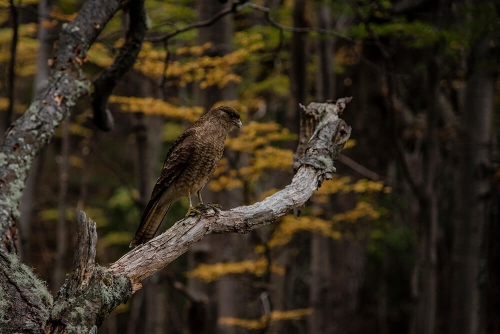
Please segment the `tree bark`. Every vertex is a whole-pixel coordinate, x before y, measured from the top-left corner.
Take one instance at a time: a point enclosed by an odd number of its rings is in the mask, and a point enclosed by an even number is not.
[[[119,8],[120,1],[111,1],[103,3],[96,0],[89,0],[84,4],[77,17],[63,28],[56,53],[53,62],[53,69],[46,88],[32,103],[24,115],[14,122],[5,133],[0,148],[0,250],[8,252],[17,252],[16,242],[17,236],[16,221],[19,215],[18,207],[25,181],[34,159],[51,139],[56,128],[68,114],[78,99],[89,92],[91,86],[82,73],[81,64],[86,58],[87,51],[107,22]]]

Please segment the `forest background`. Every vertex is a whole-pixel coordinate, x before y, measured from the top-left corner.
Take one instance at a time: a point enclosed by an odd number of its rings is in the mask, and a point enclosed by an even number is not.
[[[224,158],[204,192],[205,201],[220,204],[226,209],[256,202],[290,183],[301,113],[300,105],[354,96],[343,117],[353,129],[350,140],[336,165],[338,173],[321,187],[296,218],[292,213],[269,226],[241,235],[210,235],[162,271],[144,281],[143,288],[108,316],[98,333],[488,333],[500,333],[499,249],[494,240],[500,235],[499,220],[498,119],[500,100],[499,64],[500,56],[500,5],[494,1],[444,0],[355,1],[293,0],[246,1],[222,3],[215,0],[146,1],[148,31],[132,70],[118,84],[109,99],[113,123],[92,121],[91,98],[81,100],[33,165],[19,207],[19,256],[57,293],[71,267],[76,236],[75,211],[83,208],[97,224],[98,237],[97,261],[104,266],[126,253],[168,147],[188,125],[216,104],[231,104],[241,112],[244,126],[228,138]],[[2,134],[45,86],[61,28],[73,19],[84,1],[44,0],[4,1],[0,1],[0,70],[5,80],[0,81],[0,129]],[[93,80],[110,65],[125,40],[130,11],[117,14],[106,26],[82,63],[85,73]],[[187,207],[187,198],[172,206],[161,231],[183,217]]]

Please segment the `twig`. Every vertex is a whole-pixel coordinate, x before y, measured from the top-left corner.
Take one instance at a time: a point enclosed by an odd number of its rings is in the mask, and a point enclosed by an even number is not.
[[[225,16],[231,13],[235,13],[240,11],[244,8],[248,7],[249,3],[234,2],[231,7],[227,7],[209,19],[191,24],[179,29],[177,29],[173,32],[163,36],[153,37],[148,38],[145,40],[152,42],[164,42],[177,35],[190,30],[198,28],[206,27],[216,22]]]
[[[374,181],[378,181],[382,179],[381,176],[353,160],[343,154],[342,154],[338,156],[338,161],[349,167],[361,175],[365,177]]]

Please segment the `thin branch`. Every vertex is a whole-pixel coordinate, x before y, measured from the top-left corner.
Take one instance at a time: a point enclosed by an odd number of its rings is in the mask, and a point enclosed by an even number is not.
[[[345,35],[333,30],[324,29],[315,27],[293,27],[285,26],[279,23],[272,18],[270,14],[271,9],[267,7],[251,3],[248,3],[248,7],[265,13],[265,18],[268,23],[274,27],[280,30],[291,32],[300,33],[304,33],[315,32],[324,35],[328,35],[337,37],[345,40],[350,42],[354,42],[354,40],[348,36]]]
[[[239,12],[246,8],[250,8],[264,13],[266,21],[272,26],[282,31],[301,33],[317,32],[317,33],[325,35],[335,36],[350,42],[354,42],[353,39],[345,35],[335,31],[313,27],[291,27],[282,25],[273,19],[270,15],[271,8],[244,1],[242,2],[234,2],[231,7],[226,8],[207,20],[191,24],[179,29],[177,29],[173,32],[163,36],[150,37],[145,40],[152,42],[163,42],[182,33],[190,30],[209,26],[228,14]]]
[[[378,174],[372,171],[360,164],[348,157],[343,154],[342,154],[338,156],[338,161],[349,167],[353,170],[357,172],[359,174],[369,179],[374,181],[378,181],[382,179],[382,177]]]
[[[133,67],[142,45],[147,30],[146,17],[146,12],[144,8],[144,0],[133,0],[128,3],[129,19],[129,27],[124,45],[119,50],[118,56],[115,59],[114,63],[103,71],[99,77],[94,82],[94,92],[92,96],[92,106],[94,114],[93,123],[100,129],[104,131],[108,131],[112,129],[114,125],[113,117],[107,106],[109,98],[118,80]]]
[[[209,26],[216,22],[225,16],[229,14],[238,12],[247,7],[248,7],[249,3],[234,2],[231,6],[224,9],[209,19],[191,24],[179,29],[177,29],[173,32],[163,36],[154,37],[150,37],[145,40],[153,42],[164,42],[177,35],[190,30]]]
[[[10,59],[8,69],[8,96],[9,102],[6,115],[6,121],[5,123],[7,127],[13,120],[13,116],[15,97],[15,70],[16,58],[18,39],[18,13],[17,9],[14,4],[14,0],[9,1],[10,6],[11,18],[13,33],[12,39],[10,47]]]

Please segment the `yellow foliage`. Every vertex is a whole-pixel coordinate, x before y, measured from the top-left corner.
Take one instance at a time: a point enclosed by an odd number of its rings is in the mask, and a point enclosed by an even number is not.
[[[161,100],[148,97],[147,98],[112,95],[109,100],[110,103],[120,103],[121,111],[126,112],[141,112],[148,115],[162,115],[168,117],[183,119],[186,119],[193,122],[199,118],[203,112],[203,107],[178,107]]]
[[[36,56],[39,45],[38,39],[34,38],[36,35],[36,23],[20,24],[18,31],[19,37],[17,46],[16,65],[15,71],[17,76],[25,77],[34,75],[36,71]],[[8,62],[10,59],[10,52],[9,50],[13,32],[11,28],[0,29],[0,62]]]
[[[382,191],[384,187],[384,185],[383,181],[373,181],[366,179],[361,179],[356,182],[356,183],[352,185],[352,191],[356,193],[378,192]]]
[[[19,104],[18,105],[17,101],[14,101],[14,112],[18,114],[21,114],[25,112],[27,108],[25,105]],[[9,100],[8,98],[0,97],[0,110],[5,110],[8,108]]]
[[[282,220],[269,242],[269,247],[275,247],[285,245],[290,241],[294,234],[300,231],[306,231],[315,232],[334,239],[340,239],[341,235],[339,231],[334,230],[332,222],[319,218],[311,216],[303,216],[296,218],[287,214]]]
[[[206,282],[211,282],[219,278],[224,275],[235,274],[241,274],[246,273],[261,276],[267,272],[268,266],[268,261],[264,257],[257,260],[249,260],[238,262],[217,263],[212,265],[202,264],[193,270],[187,273],[187,277],[192,277],[200,279]],[[271,262],[271,271],[277,274],[284,275],[284,269]]]
[[[167,68],[166,76],[176,80],[175,84],[182,87],[191,82],[199,82],[200,88],[204,89],[210,86],[217,86],[221,88],[232,82],[239,83],[242,77],[232,72],[233,66],[244,62],[252,53],[264,47],[264,44],[255,43],[246,48],[239,49],[222,56],[211,57],[201,55],[212,45],[208,43],[201,46],[183,47],[179,48],[176,53],[186,58],[179,61],[170,61]],[[134,67],[146,75],[155,78],[161,76],[165,67],[166,51],[162,49],[157,49],[153,47],[152,43],[144,42]]]
[[[282,141],[295,139],[296,135],[290,133],[288,129],[283,127],[279,124],[274,122],[262,123],[253,121],[243,126],[238,137],[230,138],[226,139],[226,146],[234,150],[249,153],[253,153],[258,148],[262,146],[267,146],[272,141]]]
[[[243,182],[239,179],[230,176],[222,175],[215,179],[211,180],[208,185],[209,189],[216,192],[223,190],[223,189],[228,190],[239,188],[243,187]]]
[[[359,219],[364,218],[372,219],[376,219],[380,217],[380,212],[376,211],[370,203],[363,201],[357,203],[355,208],[346,212],[334,215],[333,220],[336,222],[344,221],[351,222],[355,222]]]
[[[114,57],[112,53],[107,47],[100,43],[94,43],[87,53],[90,62],[104,68],[109,66],[113,63],[114,59]]]
[[[164,69],[164,64],[166,57],[166,51],[161,49],[154,49],[152,43],[148,42],[144,42],[134,65],[134,69],[141,71],[144,74],[152,78],[157,78],[161,76]]]
[[[88,138],[92,136],[92,130],[81,125],[79,124],[74,123],[70,124],[70,133],[76,135],[86,138]]]
[[[350,191],[351,187],[350,183],[352,178],[346,176],[342,177],[337,175],[333,175],[332,179],[324,181],[321,186],[316,192],[313,196],[312,201],[319,203],[326,203],[328,200],[328,195],[338,193],[342,193],[342,192],[346,193]]]
[[[249,166],[243,167],[238,172],[249,181],[255,181],[262,175],[264,171],[269,169],[282,170],[290,170],[293,159],[293,151],[286,149],[281,149],[272,146],[268,146],[264,148],[255,150],[254,155]]]
[[[325,181],[315,194],[312,200],[318,203],[326,203],[328,200],[328,195],[338,193],[347,193],[351,192],[358,193],[373,193],[382,191],[386,193],[390,192],[392,188],[385,186],[383,181],[374,181],[366,179],[361,179],[355,182],[356,183],[351,183],[351,177],[341,177],[334,175],[332,179]]]
[[[55,6],[54,6],[50,14],[50,16],[54,17],[56,19],[63,21],[71,21],[77,16],[77,12],[69,14],[67,14],[63,13],[61,9],[59,7]]]
[[[298,309],[286,311],[272,311],[270,315],[265,315],[259,318],[255,319],[246,319],[227,317],[223,317],[219,318],[218,322],[223,325],[230,326],[236,326],[245,328],[251,330],[256,330],[261,329],[265,327],[270,323],[278,321],[289,320],[299,320],[313,313],[311,308],[306,308],[304,309]]]
[[[83,166],[83,160],[82,158],[77,156],[71,155],[69,159],[69,164],[71,167],[78,168],[82,168]]]
[[[335,63],[345,66],[351,66],[357,64],[359,61],[362,49],[362,45],[358,43],[352,46],[351,45],[338,48],[334,56]]]
[[[344,148],[344,150],[347,149],[354,147],[357,143],[355,139],[350,139],[345,143]]]
[[[200,46],[182,47],[178,48],[176,52],[177,55],[196,55],[200,56],[201,55],[207,50],[213,46],[212,42],[208,42]]]

